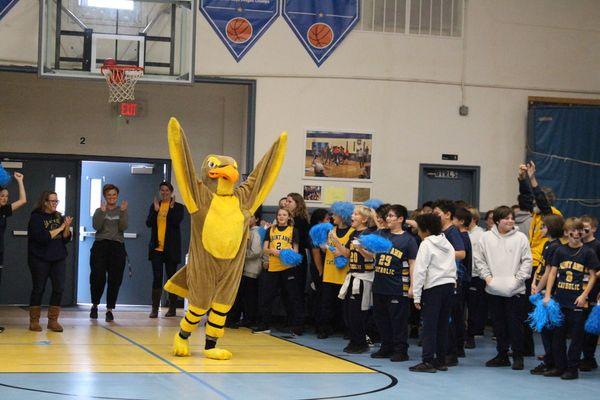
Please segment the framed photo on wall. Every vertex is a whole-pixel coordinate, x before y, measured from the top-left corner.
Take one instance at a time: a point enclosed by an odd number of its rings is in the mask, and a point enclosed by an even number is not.
[[[318,185],[303,185],[303,197],[306,202],[321,202],[322,200],[322,186]]]
[[[373,144],[373,133],[363,133],[336,131],[329,131],[307,130],[304,151],[304,178],[315,179],[348,180],[367,182],[371,181],[372,172],[371,167]]]

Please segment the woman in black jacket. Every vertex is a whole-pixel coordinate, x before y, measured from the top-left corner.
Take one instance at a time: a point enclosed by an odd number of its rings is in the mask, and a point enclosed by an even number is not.
[[[30,298],[30,323],[29,330],[41,332],[42,328],[39,323],[41,311],[41,304],[47,280],[50,276],[52,284],[52,294],[50,300],[50,306],[48,310],[48,329],[57,332],[62,332],[63,328],[58,322],[62,295],[65,283],[66,261],[67,254],[66,243],[72,239],[70,229],[72,222],[72,217],[64,217],[56,210],[59,202],[56,192],[44,191],[32,212],[28,227],[28,263],[32,278],[33,286]]]
[[[152,309],[149,318],[157,318],[162,293],[163,279],[163,265],[166,272],[166,280],[170,279],[181,262],[181,236],[180,225],[184,216],[184,208],[182,204],[175,201],[173,194],[173,186],[168,182],[164,181],[159,184],[160,202],[156,197],[150,207],[146,223],[151,230],[151,237],[149,245],[149,259],[152,263],[153,273],[152,298]],[[164,317],[171,317],[176,316],[176,304],[177,296],[169,293],[169,308]]]

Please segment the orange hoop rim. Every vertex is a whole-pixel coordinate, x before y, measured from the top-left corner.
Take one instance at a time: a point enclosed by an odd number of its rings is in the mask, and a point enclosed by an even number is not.
[[[143,71],[144,67],[137,66],[133,65],[117,64],[113,64],[115,65],[102,65],[101,68],[101,72],[104,72],[104,70],[117,71]]]

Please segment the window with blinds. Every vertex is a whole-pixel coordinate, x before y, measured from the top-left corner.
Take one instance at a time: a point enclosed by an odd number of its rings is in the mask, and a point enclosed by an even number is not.
[[[460,37],[462,33],[463,13],[463,0],[361,0],[361,19],[355,29],[365,31],[425,35],[433,36]]]

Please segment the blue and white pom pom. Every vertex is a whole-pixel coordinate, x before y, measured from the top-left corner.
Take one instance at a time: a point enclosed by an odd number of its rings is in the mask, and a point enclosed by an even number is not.
[[[385,203],[381,200],[377,199],[369,199],[363,203],[363,205],[372,209],[375,210],[383,204]]]
[[[555,300],[551,299],[547,304],[544,304],[542,295],[538,293],[538,294],[530,296],[530,302],[535,305],[534,309],[529,315],[528,321],[531,328],[540,333],[544,328],[551,329],[562,325],[564,317],[560,309],[560,305]]]
[[[283,249],[282,251],[281,249],[279,256],[280,260],[284,265],[293,267],[299,265],[302,261],[302,255],[291,249]]]
[[[315,246],[320,246],[324,245],[327,241],[329,232],[335,227],[329,222],[323,222],[325,223],[320,223],[313,226],[309,231],[309,235],[312,241]]]
[[[9,173],[0,165],[0,187],[4,187],[7,186],[11,179],[11,177]]]
[[[331,212],[341,217],[345,225],[350,225],[352,221],[351,219],[354,208],[354,204],[347,202],[338,201],[332,204],[331,208]]]
[[[358,239],[359,243],[368,251],[372,253],[388,253],[391,249],[393,245],[391,241],[381,236],[374,234],[369,234],[365,235],[361,235]]]
[[[593,308],[585,324],[585,331],[591,334],[596,335],[600,335],[600,305],[593,306]]]

